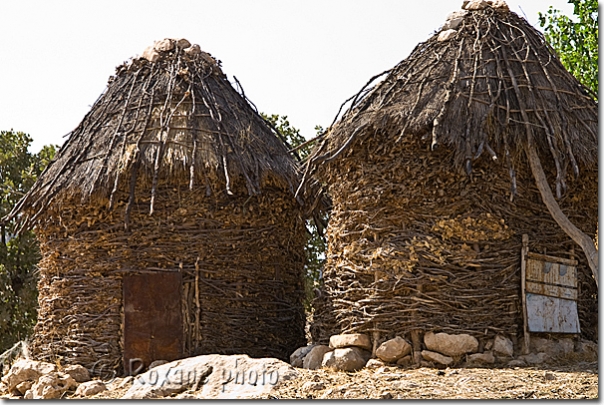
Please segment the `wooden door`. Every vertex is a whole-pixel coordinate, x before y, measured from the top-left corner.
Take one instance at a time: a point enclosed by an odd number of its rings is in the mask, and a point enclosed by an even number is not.
[[[528,332],[568,333],[579,334],[580,329],[577,306],[578,294],[578,287],[576,266],[577,262],[573,260],[527,252],[525,266],[526,270],[525,279],[526,304],[528,327]]]
[[[156,360],[163,360],[170,361],[182,358],[183,334],[181,303],[182,279],[180,272],[144,273],[128,275],[123,278],[124,330],[124,368],[127,375],[133,374],[146,370],[150,363]]]

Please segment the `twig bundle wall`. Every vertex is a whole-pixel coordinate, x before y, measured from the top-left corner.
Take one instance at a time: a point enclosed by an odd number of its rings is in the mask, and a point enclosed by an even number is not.
[[[586,256],[552,218],[538,189],[528,155],[538,157],[564,214],[590,238],[595,235],[597,223],[598,107],[588,91],[562,65],[540,33],[500,2],[483,2],[478,10],[462,10],[448,20],[441,31],[416,47],[409,57],[390,70],[373,78],[352,100],[349,108],[328,131],[309,158],[300,191],[313,195],[304,184],[323,185],[334,202],[329,224],[324,296],[317,298],[313,339],[324,342],[331,333],[373,330],[382,335],[407,334],[413,329],[469,333],[479,336],[520,331],[520,254],[522,233],[529,234],[530,250],[566,257],[573,248],[579,261],[581,330],[584,336],[597,340],[597,287],[586,266]],[[384,80],[370,87],[381,76]]]
[[[597,340],[597,291],[582,253],[557,225],[547,211],[524,163],[519,162],[517,196],[510,202],[508,172],[504,165],[493,165],[485,159],[475,162],[471,178],[455,168],[451,163],[451,151],[444,148],[430,152],[428,143],[410,137],[397,144],[389,143],[383,134],[376,135],[348,151],[345,157],[328,167],[325,178],[333,204],[327,235],[328,241],[327,263],[324,271],[325,287],[314,317],[313,340],[325,343],[331,334],[379,331],[381,338],[407,335],[414,329],[473,334],[478,338],[499,334],[520,335],[522,330],[520,291],[520,254],[522,234],[528,233],[531,251],[566,257],[573,247],[578,255],[580,284],[579,311],[582,333],[587,338]],[[584,173],[580,180],[569,184],[569,193],[561,202],[564,212],[582,229],[595,235],[597,217],[597,172]]]
[[[78,363],[90,368],[108,367],[119,370],[124,349],[123,276],[151,272],[182,272],[183,355],[206,353],[241,353],[285,359],[304,342],[303,286],[304,246],[306,237],[301,200],[293,196],[300,179],[298,167],[278,132],[270,128],[244,96],[234,89],[220,68],[220,62],[185,40],[166,39],[147,49],[141,57],[119,66],[109,85],[42,175],[9,216],[23,227],[37,227],[43,258],[40,264],[39,321],[34,331],[33,353],[41,359]]]
[[[290,192],[267,188],[265,194],[251,197],[242,190],[234,196],[223,194],[208,198],[204,192],[190,192],[185,185],[164,184],[159,187],[154,216],[148,214],[148,198],[138,198],[132,208],[129,231],[123,229],[123,210],[107,209],[108,200],[99,200],[83,207],[75,201],[63,204],[59,212],[38,231],[42,249],[39,322],[36,326],[32,351],[39,358],[53,361],[59,357],[66,363],[77,363],[99,371],[101,366],[121,369],[123,328],[122,313],[122,276],[142,271],[179,271],[183,273],[184,355],[245,353],[258,357],[267,356],[285,359],[298,347],[305,344],[302,275],[304,263],[303,248],[305,241],[304,223],[299,215],[292,215],[297,205]],[[116,207],[127,205],[128,193],[121,192]]]

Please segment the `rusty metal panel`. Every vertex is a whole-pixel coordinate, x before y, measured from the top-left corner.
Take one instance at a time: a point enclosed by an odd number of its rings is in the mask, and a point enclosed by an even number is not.
[[[533,332],[564,333],[580,333],[580,328],[576,301],[546,296],[537,294],[527,293],[526,298],[528,325],[528,331]]]
[[[572,287],[577,288],[577,280],[576,267],[571,265],[558,263],[549,261],[545,261],[528,258],[527,260],[526,273],[526,279],[531,281],[549,284]]]
[[[146,368],[153,360],[164,360],[171,361],[182,357],[183,337],[183,329],[181,305],[182,275],[178,272],[171,272],[153,273],[149,272],[129,275],[123,277],[124,331],[124,366],[126,374],[130,374],[138,368]]]

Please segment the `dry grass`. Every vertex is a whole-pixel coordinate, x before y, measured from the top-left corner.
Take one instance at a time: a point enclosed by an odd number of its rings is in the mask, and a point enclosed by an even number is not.
[[[283,382],[266,398],[275,399],[401,399],[564,399],[577,399],[598,398],[598,362],[579,363],[572,366],[493,369],[487,368],[466,368],[439,370],[429,368],[407,369],[392,367],[385,367],[375,370],[364,369],[354,373],[335,372],[324,370],[300,370],[302,377],[296,380]],[[309,381],[323,383],[324,387],[318,390],[306,390],[301,387]]]

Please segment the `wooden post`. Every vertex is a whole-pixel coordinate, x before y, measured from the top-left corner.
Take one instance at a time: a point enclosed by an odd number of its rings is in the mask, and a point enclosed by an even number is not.
[[[378,345],[379,337],[380,339],[379,324],[375,321],[374,320],[373,325],[374,330],[372,334],[372,357],[375,358]],[[374,271],[374,285],[377,289],[377,285],[380,275],[378,270]]]
[[[413,359],[415,366],[419,366],[421,362],[421,334],[422,330],[418,328],[411,330],[411,337],[413,349]],[[417,285],[417,296],[423,292],[423,285]],[[416,312],[414,311],[412,315],[413,318],[416,318]]]
[[[374,330],[373,332],[372,353],[372,357],[375,358],[379,340],[380,338],[380,334],[379,330]],[[378,323],[374,322],[374,329],[377,329],[377,324]]]
[[[530,338],[528,328],[527,306],[526,303],[526,260],[528,252],[528,243],[529,239],[527,234],[523,234],[522,237],[521,262],[521,294],[523,314],[524,343],[523,354],[528,354],[530,350],[529,351]]]
[[[421,362],[421,344],[420,331],[419,329],[415,329],[411,331],[411,337],[413,349],[413,360],[414,364],[419,366]]]

